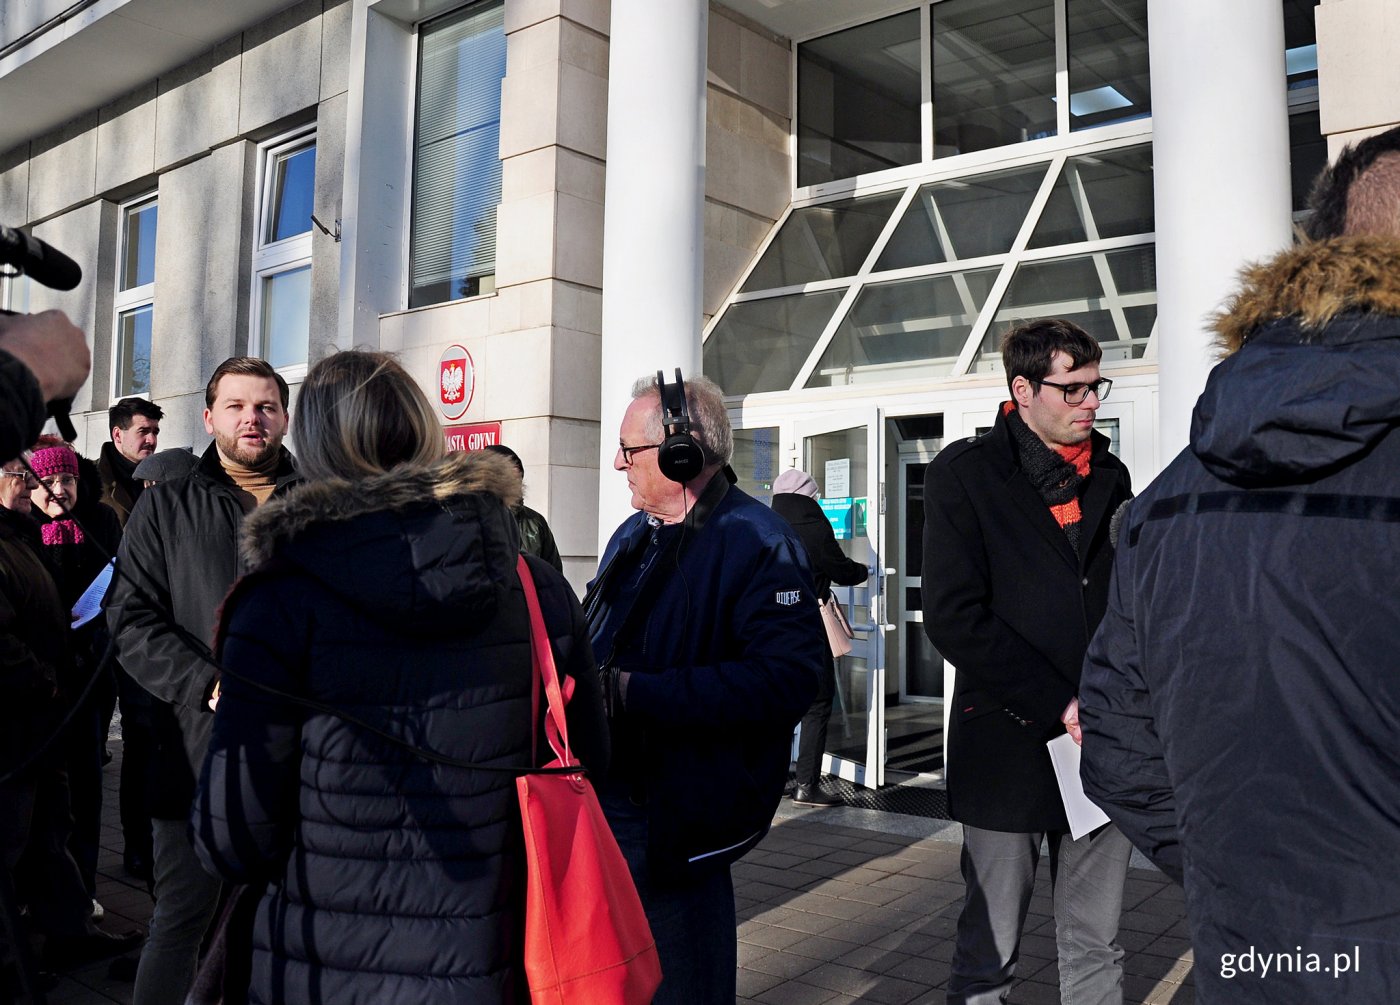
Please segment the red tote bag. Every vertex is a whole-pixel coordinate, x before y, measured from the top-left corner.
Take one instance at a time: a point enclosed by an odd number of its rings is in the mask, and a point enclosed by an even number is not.
[[[581,770],[576,773],[523,775],[516,779],[527,853],[527,891],[524,966],[534,1005],[646,1005],[663,979],[657,949],[628,867],[606,821],[592,786]],[[517,564],[530,615],[536,705],[541,682],[548,701],[545,735],[557,758],[545,768],[578,766],[569,747],[565,709],[574,681],[566,678],[562,689],[532,576],[522,555]]]

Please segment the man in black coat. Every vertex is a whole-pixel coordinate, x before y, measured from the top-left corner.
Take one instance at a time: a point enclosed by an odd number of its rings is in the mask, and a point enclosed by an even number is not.
[[[1109,517],[1131,495],[1128,472],[1093,426],[1096,411],[1112,384],[1099,375],[1100,346],[1069,321],[1049,320],[1029,323],[1006,334],[1002,354],[1011,395],[989,433],[949,445],[928,465],[924,493],[923,613],[927,637],[957,669],[947,748],[947,785],[952,817],[963,824],[962,871],[967,888],[946,997],[954,1005],[987,1005],[1004,1000],[1010,988],[1043,837],[1049,844],[1062,995],[1074,1003],[1121,1003],[1121,951],[1115,943],[1130,845],[1112,825],[1072,841],[1046,743],[1067,731],[1078,740],[1076,693],[1084,652],[1105,608],[1112,560]]]
[[[205,429],[215,438],[191,474],[159,483],[142,494],[130,516],[119,555],[121,566],[145,591],[139,593],[122,576],[115,579],[107,600],[109,624],[118,641],[123,666],[157,701],[153,713],[155,772],[161,777],[152,794],[155,890],[156,903],[150,938],[141,959],[133,998],[137,1005],[183,1002],[192,982],[199,945],[216,905],[220,884],[203,869],[189,840],[188,825],[196,778],[208,748],[216,683],[215,671],[204,655],[168,623],[164,608],[195,641],[210,640],[220,602],[240,571],[236,537],[245,515],[296,480],[291,456],[281,445],[288,427],[288,386],[265,360],[236,356],[219,365],[206,388]]]
[[[1168,875],[1184,885],[1198,1003],[1400,1002],[1400,874],[1389,865],[1400,833],[1400,674],[1396,673],[1400,618],[1395,556],[1400,552],[1400,128],[1377,134],[1346,150],[1320,178],[1311,198],[1310,239],[1249,270],[1215,328],[1227,356],[1213,369],[1193,413],[1189,443],[1123,517],[1109,608],[1088,652],[1082,687],[1085,790]]]
[[[97,464],[102,486],[102,501],[114,510],[123,527],[144,487],[143,481],[135,477],[135,465],[156,453],[163,410],[159,405],[140,397],[125,397],[109,408],[109,423],[110,441],[102,445]]]

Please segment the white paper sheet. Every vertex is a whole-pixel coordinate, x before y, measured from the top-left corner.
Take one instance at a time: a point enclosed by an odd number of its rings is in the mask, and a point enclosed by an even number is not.
[[[1070,827],[1071,836],[1075,840],[1110,821],[1108,816],[1084,794],[1079,772],[1081,756],[1081,747],[1066,733],[1048,741],[1047,746],[1052,762]]]
[[[92,583],[77,600],[71,612],[72,622],[71,626],[75,629],[84,625],[102,613],[102,601],[109,586],[113,575],[113,563],[109,562],[97,576]]]

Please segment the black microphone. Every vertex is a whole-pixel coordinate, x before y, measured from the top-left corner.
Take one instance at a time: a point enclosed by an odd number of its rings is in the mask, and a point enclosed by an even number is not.
[[[81,268],[72,259],[40,240],[8,226],[0,225],[0,264],[12,265],[35,281],[49,288],[65,291],[75,288],[83,278]]]

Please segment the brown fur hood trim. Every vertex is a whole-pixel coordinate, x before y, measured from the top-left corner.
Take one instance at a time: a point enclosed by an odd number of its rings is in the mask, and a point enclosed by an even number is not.
[[[1267,262],[1248,267],[1241,272],[1242,287],[1213,320],[1222,356],[1235,352],[1261,327],[1280,318],[1296,317],[1303,331],[1314,331],[1328,324],[1335,316],[1345,312],[1366,312],[1400,317],[1400,240],[1361,235],[1313,242],[1287,250]]]
[[[272,557],[281,545],[293,539],[314,524],[347,521],[368,513],[405,510],[429,499],[443,501],[471,493],[485,493],[496,496],[510,509],[522,500],[522,479],[510,459],[490,451],[454,452],[432,467],[397,470],[357,481],[334,479],[303,483],[253,511],[242,526],[241,552],[249,568],[256,568]]]

